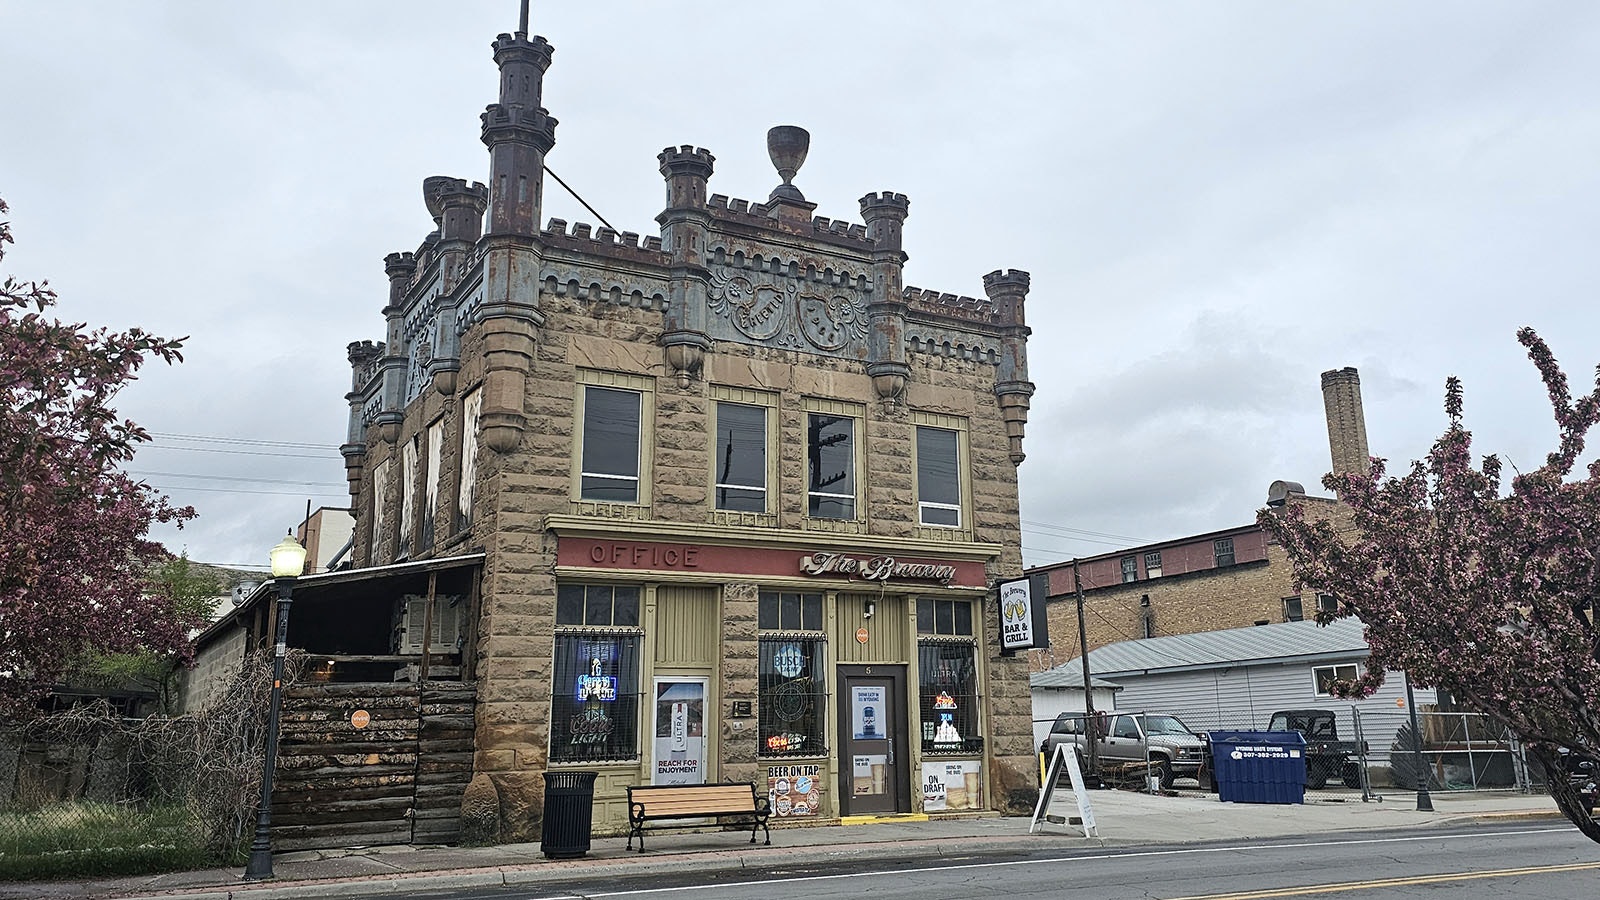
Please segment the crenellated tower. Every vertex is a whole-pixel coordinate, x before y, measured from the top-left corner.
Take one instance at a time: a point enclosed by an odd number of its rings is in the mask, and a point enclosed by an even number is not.
[[[869,323],[867,374],[871,377],[875,394],[887,410],[902,401],[910,371],[906,356],[906,323],[907,307],[904,296],[903,267],[909,256],[903,251],[902,228],[909,211],[909,200],[904,194],[886,192],[871,193],[861,198],[860,207],[868,238],[872,243],[872,293],[868,305]]]
[[[500,69],[500,102],[488,106],[482,117],[482,139],[491,154],[488,239],[484,262],[484,296],[482,310],[485,345],[485,374],[480,425],[484,444],[499,453],[509,452],[519,444],[527,423],[525,407],[526,380],[535,351],[538,330],[544,319],[538,308],[539,253],[535,242],[541,210],[545,154],[554,146],[556,121],[540,105],[543,75],[550,65],[553,50],[543,37],[528,38],[525,18],[515,35],[500,34],[493,45],[495,60]]]
[[[700,377],[705,354],[713,346],[706,327],[709,273],[704,262],[710,218],[707,208],[707,186],[714,167],[714,157],[708,150],[689,146],[664,149],[658,156],[660,171],[667,183],[667,205],[657,219],[661,226],[662,250],[669,255],[669,303],[660,339],[668,369],[682,389]]]
[[[500,34],[493,44],[494,58],[500,70],[499,102],[488,106],[482,116],[482,140],[490,152],[491,201],[488,234],[535,235],[541,211],[544,159],[555,143],[556,120],[540,105],[543,75],[551,63],[553,49],[542,36],[530,39],[524,30],[511,34]]]
[[[1002,328],[1002,348],[996,371],[994,390],[999,402],[1010,448],[1010,460],[1018,466],[1026,458],[1022,446],[1031,398],[1036,386],[1029,380],[1026,352],[1027,339],[1031,332],[1025,322],[1025,300],[1032,281],[1028,272],[1013,269],[992,271],[983,277],[985,291],[995,308],[995,315]]]

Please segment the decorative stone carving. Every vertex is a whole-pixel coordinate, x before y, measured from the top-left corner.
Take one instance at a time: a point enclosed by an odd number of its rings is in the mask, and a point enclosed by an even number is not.
[[[713,268],[710,274],[708,305],[712,313],[727,321],[741,334],[759,343],[801,350],[838,351],[864,342],[868,332],[867,304],[860,294],[850,289],[831,287],[821,294],[811,283],[774,277],[757,284],[746,276]]]

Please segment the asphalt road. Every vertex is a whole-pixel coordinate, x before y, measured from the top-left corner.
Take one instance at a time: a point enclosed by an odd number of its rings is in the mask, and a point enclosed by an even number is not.
[[[725,900],[792,898],[839,900],[861,897],[914,900],[970,898],[1054,898],[1075,895],[1107,900],[1241,900],[1336,897],[1358,900],[1413,900],[1420,896],[1556,900],[1594,896],[1600,880],[1600,847],[1569,827],[1537,822],[1526,827],[1476,826],[1450,830],[1366,832],[1244,844],[1196,844],[1073,852],[976,854],[894,864],[850,862],[719,873],[667,873],[461,892],[414,895],[445,900],[560,900],[610,898]]]

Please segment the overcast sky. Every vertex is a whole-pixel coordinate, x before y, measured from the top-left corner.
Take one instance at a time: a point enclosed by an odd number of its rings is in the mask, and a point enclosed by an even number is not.
[[[1595,289],[1600,259],[1600,3],[1407,3],[857,2],[794,3],[535,2],[532,28],[556,47],[543,102],[560,123],[549,165],[619,229],[653,234],[664,191],[655,156],[665,145],[698,144],[717,155],[712,191],[759,202],[777,182],[763,143],[770,125],[801,124],[813,137],[797,184],[825,217],[859,220],[858,197],[882,189],[909,195],[907,284],[982,297],[981,275],[998,267],[1030,270],[1031,378],[1037,384],[1021,475],[1026,560],[1032,565],[1250,522],[1275,478],[1316,486],[1330,466],[1318,373],[1359,367],[1372,452],[1402,464],[1423,454],[1443,428],[1443,380],[1462,376],[1477,446],[1526,469],[1537,465],[1555,438],[1544,390],[1513,334],[1534,325],[1583,389],[1600,357]],[[64,318],[190,337],[183,365],[148,369],[119,399],[120,411],[160,436],[129,468],[201,514],[184,532],[157,535],[198,561],[254,566],[312,504],[343,506],[348,341],[382,338],[386,252],[414,249],[430,227],[419,185],[432,174],[487,180],[478,116],[497,91],[489,41],[516,26],[516,0],[217,3],[0,1],[0,185],[17,238],[5,271],[53,283]],[[547,182],[544,216],[594,222],[557,184]]]

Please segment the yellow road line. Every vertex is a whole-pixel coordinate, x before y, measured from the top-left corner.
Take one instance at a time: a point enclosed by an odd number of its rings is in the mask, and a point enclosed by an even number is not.
[[[1390,887],[1419,885],[1446,882],[1587,870],[1600,868],[1600,862],[1551,866],[1455,873],[1368,881],[1339,883],[1221,894],[1196,895],[1172,900],[1266,900],[1270,898],[1290,897]]]

